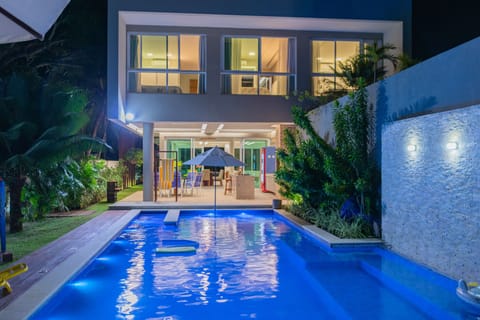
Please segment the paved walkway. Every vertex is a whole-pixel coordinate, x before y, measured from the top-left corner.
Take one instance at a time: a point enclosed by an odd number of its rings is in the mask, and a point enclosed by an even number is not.
[[[75,255],[83,248],[98,238],[99,230],[107,230],[111,226],[113,221],[117,221],[126,215],[128,211],[107,211],[45,246],[15,262],[15,264],[25,262],[30,270],[8,281],[12,285],[13,292],[7,296],[0,298],[0,311],[21,295],[29,290],[33,285],[46,276],[59,265],[71,257]],[[7,319],[2,317],[0,315],[0,319]]]

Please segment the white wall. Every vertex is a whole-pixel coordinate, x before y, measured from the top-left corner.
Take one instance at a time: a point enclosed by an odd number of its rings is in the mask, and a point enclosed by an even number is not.
[[[480,279],[480,104],[469,107],[402,120],[386,125],[382,134],[382,217],[383,239],[394,251],[427,265],[453,278]],[[446,147],[449,142],[458,143],[458,149],[450,150]]]

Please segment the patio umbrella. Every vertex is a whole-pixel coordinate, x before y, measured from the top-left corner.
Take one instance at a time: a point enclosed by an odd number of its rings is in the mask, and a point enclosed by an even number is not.
[[[215,146],[215,147],[207,151],[200,154],[184,163],[186,165],[200,165],[214,167],[239,166],[244,166],[245,164],[230,154]],[[214,212],[216,212],[216,175],[214,175]]]
[[[42,40],[44,36],[55,22],[70,0],[0,0],[0,44],[5,43],[9,43],[25,41],[36,39]]]

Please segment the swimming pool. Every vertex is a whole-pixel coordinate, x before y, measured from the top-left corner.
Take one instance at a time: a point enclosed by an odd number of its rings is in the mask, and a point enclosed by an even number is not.
[[[272,210],[248,211],[218,210],[216,216],[207,211],[182,211],[178,226],[163,225],[164,213],[141,213],[129,223],[109,245],[33,314],[29,319],[160,319],[164,320],[195,319],[436,319],[477,319],[466,311],[455,295],[456,282],[379,248],[353,247],[331,250]],[[160,254],[155,251],[164,242],[177,239],[198,242],[196,252],[178,254]]]

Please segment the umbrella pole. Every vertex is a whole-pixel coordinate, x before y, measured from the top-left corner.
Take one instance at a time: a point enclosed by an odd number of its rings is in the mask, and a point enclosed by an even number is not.
[[[214,217],[216,214],[216,174],[214,174]]]

